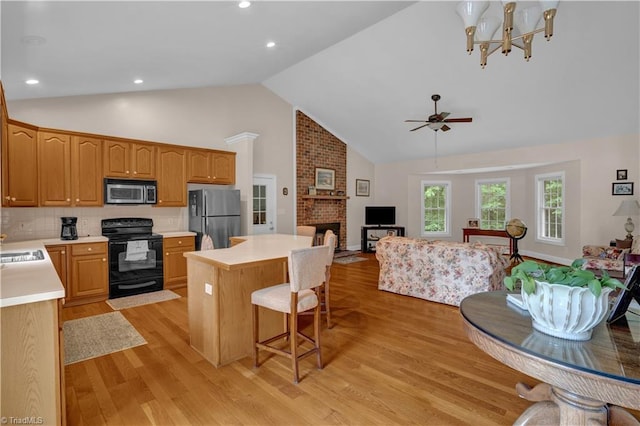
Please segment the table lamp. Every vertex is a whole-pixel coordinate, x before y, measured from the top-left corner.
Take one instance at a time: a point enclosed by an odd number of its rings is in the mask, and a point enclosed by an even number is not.
[[[640,203],[636,200],[623,200],[616,211],[614,212],[613,216],[627,216],[627,220],[624,226],[625,231],[627,232],[626,239],[633,239],[632,233],[635,227],[632,221],[631,216],[636,216],[640,215]]]

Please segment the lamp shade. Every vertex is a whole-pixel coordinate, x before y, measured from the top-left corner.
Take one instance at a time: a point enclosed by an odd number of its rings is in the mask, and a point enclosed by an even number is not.
[[[456,10],[458,14],[462,19],[464,23],[465,28],[476,26],[479,19],[482,14],[486,11],[489,6],[489,1],[462,1],[456,6]]]
[[[614,213],[613,216],[625,216],[627,217],[640,215],[640,203],[636,200],[623,200],[618,208]]]
[[[521,34],[529,33],[535,30],[542,15],[540,8],[541,7],[535,6],[525,8],[516,10],[514,17],[514,24]]]
[[[485,15],[478,21],[475,34],[476,40],[483,42],[490,41],[493,37],[496,31],[501,23],[501,19],[495,16],[491,15],[487,16]]]

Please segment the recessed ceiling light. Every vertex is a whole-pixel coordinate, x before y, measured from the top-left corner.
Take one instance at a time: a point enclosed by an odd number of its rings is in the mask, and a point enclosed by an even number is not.
[[[29,79],[24,82],[29,85],[34,85],[39,83],[39,80],[35,79]]]
[[[141,79],[135,79],[134,82],[136,84],[142,84],[144,81]]]
[[[238,5],[241,8],[248,8],[251,4],[251,2],[250,1],[242,0],[244,1],[240,1]]]
[[[46,39],[43,37],[35,35],[26,35],[21,38],[21,43],[28,46],[38,46],[42,45],[46,43]]]
[[[276,43],[272,41],[269,41],[266,45],[266,47],[271,48],[275,47],[276,45]]]

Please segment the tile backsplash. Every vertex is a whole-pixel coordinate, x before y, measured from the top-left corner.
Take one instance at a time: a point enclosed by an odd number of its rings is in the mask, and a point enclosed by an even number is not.
[[[50,207],[32,208],[1,208],[1,224],[0,231],[7,235],[6,242],[11,242],[40,239],[56,238],[60,236],[61,228],[61,217],[78,217],[77,230],[79,236],[96,236],[101,235],[101,220],[106,218],[135,217],[152,218],[154,222],[153,232],[178,231],[184,231],[188,230],[187,208],[162,208],[147,206],[107,206],[96,208],[85,207],[71,208],[54,208]]]

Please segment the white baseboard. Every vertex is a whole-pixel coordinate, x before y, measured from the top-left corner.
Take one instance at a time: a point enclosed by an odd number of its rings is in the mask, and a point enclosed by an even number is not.
[[[555,263],[562,265],[571,265],[575,259],[569,259],[558,257],[536,252],[525,250],[519,250],[519,253],[524,256],[530,257]]]

